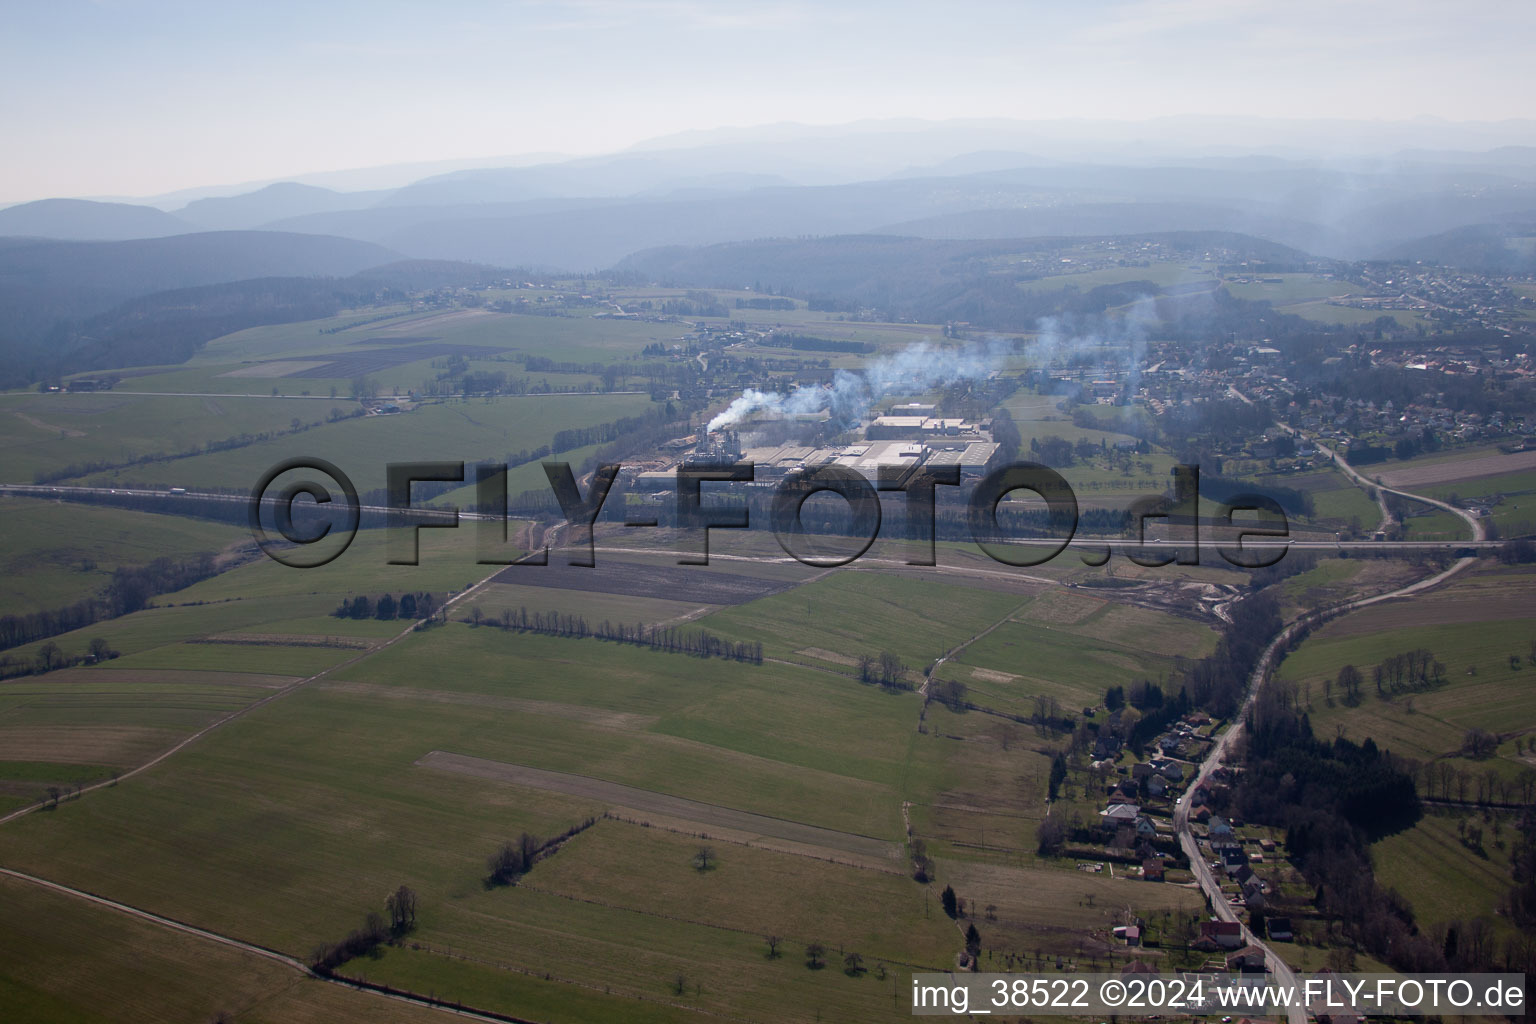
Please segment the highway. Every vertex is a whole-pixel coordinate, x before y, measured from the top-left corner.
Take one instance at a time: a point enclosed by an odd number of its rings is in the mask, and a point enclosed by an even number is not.
[[[1251,538],[1242,542],[1243,550],[1274,551],[1278,548],[1322,552],[1378,552],[1386,550],[1416,553],[1496,552],[1501,542],[1483,539],[1479,522],[1462,511],[1446,504],[1394,490],[1405,497],[1433,504],[1470,522],[1478,539],[1473,541],[1346,541],[1328,538]],[[164,489],[63,486],[0,483],[0,494],[45,498],[116,497],[128,496],[163,501],[168,505],[167,512],[174,512],[174,503],[191,499],[245,504],[250,501],[250,495],[191,491],[178,495]],[[1106,547],[1116,554],[1134,554],[1143,558],[1160,555],[1173,556],[1181,543],[1157,538],[1150,539],[1144,544],[1120,537],[1077,535],[1067,545],[1072,549],[1102,553]],[[1060,538],[1021,538],[1009,539],[1010,546],[1055,547],[1061,544]],[[460,509],[459,518],[472,521],[495,520],[496,516]],[[386,506],[361,505],[361,512],[386,515],[393,510]],[[1212,525],[1204,530],[1200,543],[1207,547],[1216,547]],[[431,510],[431,506],[420,506],[423,511]]]
[[[81,497],[120,497],[127,496],[162,500],[167,505],[166,512],[175,514],[175,503],[193,499],[247,505],[251,495],[188,491],[175,494],[166,489],[116,488],[39,485],[0,484],[0,494],[6,494],[64,500]],[[386,506],[358,505],[361,512],[386,515],[396,510]],[[496,516],[460,510],[459,518],[471,520],[496,520]],[[411,510],[425,512],[446,512],[424,504]],[[338,500],[344,496],[337,494],[333,497]]]

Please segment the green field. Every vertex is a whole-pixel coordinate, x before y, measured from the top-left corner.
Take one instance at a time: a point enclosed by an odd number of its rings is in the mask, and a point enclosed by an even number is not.
[[[0,498],[0,525],[8,541],[0,557],[0,614],[15,614],[63,606],[99,593],[110,581],[113,569],[143,565],[160,557],[182,558],[201,553],[217,553],[249,536],[237,527],[184,518],[25,498]]]
[[[170,1020],[199,1021],[223,1018],[235,1024],[326,1024],[349,1021],[383,1024],[422,1024],[441,1019],[441,1012],[309,979],[269,959],[79,901],[23,881],[0,876],[0,916],[7,924],[0,932],[0,955],[8,967],[0,977],[0,999],[10,1019],[36,1024],[137,1024]]]
[[[1294,273],[1290,274],[1267,274],[1260,280],[1249,283],[1226,282],[1224,286],[1235,297],[1250,300],[1266,300],[1279,307],[1344,295],[1358,290],[1358,286],[1342,280],[1326,279],[1311,274]]]
[[[1410,328],[1423,322],[1413,310],[1367,309],[1338,305],[1325,300],[1298,302],[1282,307],[1283,312],[1324,323],[1349,325],[1373,323],[1382,316],[1387,316]]]
[[[1330,464],[1325,470],[1300,474],[1281,474],[1258,477],[1260,482],[1303,490],[1312,496],[1314,507],[1314,522],[1319,526],[1337,531],[1350,531],[1357,525],[1362,532],[1372,532],[1381,520],[1381,507],[1359,486]]]
[[[1329,737],[1340,727],[1356,741],[1369,737],[1397,754],[1422,760],[1449,755],[1463,771],[1476,774],[1491,766],[1506,776],[1529,769],[1506,742],[1489,761],[1473,761],[1457,756],[1468,730],[1481,727],[1508,741],[1536,727],[1536,689],[1531,686],[1531,643],[1536,636],[1536,578],[1527,572],[1487,570],[1462,579],[1453,585],[1411,602],[1386,604],[1351,613],[1319,629],[1280,665],[1279,677],[1311,691],[1313,732]],[[1378,697],[1372,674],[1373,667],[1387,657],[1418,648],[1426,648],[1444,666],[1442,683]],[[1348,707],[1337,688],[1330,707],[1322,684],[1351,663],[1365,676],[1359,706]],[[1518,657],[1518,667],[1511,666],[1510,655]]]
[[[221,669],[234,663],[243,671],[305,676],[358,655],[355,648],[282,645],[280,641],[266,646],[200,642],[206,637],[334,636],[374,642],[392,637],[410,624],[400,621],[337,619],[331,614],[341,602],[362,594],[372,601],[382,594],[432,592],[439,602],[490,575],[497,567],[477,565],[473,529],[421,531],[420,565],[389,565],[386,530],[362,530],[342,557],[315,569],[295,569],[261,557],[173,594],[155,598],[147,609],[5,651],[5,657],[31,661],[45,643],[55,644],[67,654],[82,654],[91,640],[100,637],[123,655],[106,666],[152,669]]]
[[[1371,850],[1378,883],[1396,889],[1411,901],[1417,924],[1425,928],[1482,918],[1502,935],[1513,931],[1499,914],[1499,905],[1510,884],[1510,853],[1517,837],[1516,822],[1507,814],[1485,816],[1475,813],[1430,812],[1415,827],[1374,843]],[[1465,845],[1457,825],[1470,825],[1483,831],[1482,854]]]
[[[520,669],[489,693],[549,704],[545,714],[495,714],[495,704],[446,703],[424,690],[422,700],[384,700],[347,686],[305,690],[221,729],[217,743],[200,744],[134,782],[17,822],[0,837],[5,863],[31,867],[136,904],[301,954],[322,938],[340,936],[372,902],[371,895],[406,880],[422,894],[421,940],[506,958],[521,968],[553,967],[590,984],[657,996],[682,959],[692,974],[703,961],[719,964],[701,980],[737,1011],[750,1005],[751,985],[724,981],[740,971],[766,986],[784,965],[763,960],[756,932],[725,942],[742,953],[722,959],[722,924],[711,907],[695,908],[701,923],[684,928],[649,906],[618,912],[541,894],[534,887],[486,892],[480,885],[484,858],[502,838],[524,829],[547,836],[605,808],[589,802],[413,767],[431,749],[452,749],[521,763],[541,763],[722,803],[895,838],[900,829],[897,796],[892,790],[916,703],[847,682],[823,682],[804,670],[765,668],[750,692],[716,683],[712,665],[661,655],[697,667],[686,687],[671,665],[639,677],[632,657],[594,643],[529,639],[530,652],[494,649],[516,638],[453,626],[422,638],[429,646],[442,637],[452,642],[424,655],[441,666],[446,651],[456,663],[432,682],[449,685],[475,668],[453,633],[474,634]],[[907,887],[908,920],[922,912],[923,890],[898,872],[873,872],[731,846],[706,882],[727,887],[726,904],[765,873],[807,889],[808,906],[820,905],[824,942],[860,944],[873,956],[921,953],[899,919],[877,941],[814,886],[875,886],[866,899]],[[653,711],[605,723],[570,716],[570,702]],[[712,724],[710,709],[750,708],[776,723],[776,736],[737,716]],[[545,647],[569,675],[592,681],[585,695],[532,660]],[[549,865],[580,868],[580,836]],[[624,935],[619,961],[599,956],[604,936]],[[825,730],[808,731],[793,711],[815,708]],[[864,721],[861,745],[849,745],[841,722]],[[743,729],[741,746],[760,744],[763,754],[732,748],[733,729]],[[367,973],[389,969],[396,957],[358,966]],[[117,837],[110,851],[91,841],[106,830]],[[814,977],[808,1000],[820,1000],[821,983],[839,976]],[[451,983],[452,971],[433,972],[436,992]],[[663,850],[654,856],[659,872],[673,856]],[[692,711],[678,720],[665,704]],[[867,989],[848,989],[853,999],[867,998]]]
[[[1053,697],[1067,710],[1100,704],[1106,689],[1144,679],[1159,683],[1171,668],[1174,656],[1200,657],[1214,649],[1215,632],[1195,622],[1164,613],[1104,600],[1079,590],[1064,592],[1051,590],[1035,598],[1005,624],[969,646],[956,660],[956,673],[979,702],[1014,713],[1031,714],[1035,695]],[[971,666],[968,672],[957,671],[961,664]]]
[[[1071,286],[1085,292],[1100,286],[1147,280],[1164,288],[1198,282],[1210,281],[1215,279],[1208,270],[1194,271],[1181,263],[1155,262],[1146,266],[1132,267],[1115,267],[1096,270],[1068,272],[1021,282],[1018,287],[1027,291],[1046,291]]]
[[[66,394],[0,393],[0,475],[6,483],[32,483],[36,475],[98,463],[121,464],[152,454],[172,455],[203,450],[206,444],[268,432],[292,430],[294,419],[304,426],[327,420],[333,408],[346,415],[359,407],[345,397],[332,401],[273,400],[269,398],[206,397],[128,394],[139,389],[129,380],[115,392]],[[131,472],[149,478],[167,470],[166,462],[135,466]],[[316,433],[308,431],[274,442],[302,449]]]
[[[1280,586],[1278,595],[1289,619],[1294,614],[1341,603],[1352,597],[1387,591],[1420,578],[1422,572],[1408,561],[1396,559],[1341,558],[1326,556],[1318,559],[1315,567],[1288,578]]]
[[[262,442],[234,450],[127,468],[104,474],[87,474],[87,481],[99,486],[121,485],[128,481],[156,486],[249,489],[271,465],[295,455],[316,456],[333,462],[352,478],[361,492],[384,487],[384,466],[389,462],[499,460],[537,446],[550,444],[557,430],[598,424],[641,414],[652,406],[647,396],[628,395],[483,398],[428,404],[407,413],[390,416],[353,418],[327,424],[297,436]]]
[[[987,894],[1003,910],[985,929],[998,947],[1021,951],[1052,939],[1057,914],[1072,927],[1099,928],[1107,911],[1082,909],[1077,873],[1033,859],[1047,763],[1036,739],[983,712],[922,711],[921,697],[860,684],[828,653],[888,645],[918,667],[1047,598],[960,587],[881,573],[846,571],[701,618],[700,627],[763,645],[801,664],[738,665],[599,642],[525,635],[457,623],[418,633],[247,714],[133,780],[12,823],[0,832],[0,862],[296,955],[345,933],[396,884],[408,883],[422,895],[415,944],[346,965],[356,975],[515,1013],[590,1013],[603,1019],[688,1020],[691,1011],[750,1016],[771,991],[789,1020],[876,1015],[905,970],[948,965],[959,938],[930,891],[908,879],[903,861],[800,848],[700,822],[661,819],[650,828],[610,819],[579,835],[512,889],[484,889],[484,859],[499,842],[524,830],[548,836],[613,807],[597,798],[538,790],[415,764],[434,749],[558,771],[899,843],[905,802],[914,828],[949,865],[956,885]],[[381,567],[382,537],[365,531],[356,550],[321,570],[295,571],[261,560],[174,595],[174,603],[101,625],[126,653],[108,666],[13,682],[1,718],[38,737],[43,718],[90,708],[73,735],[91,757],[66,773],[99,779],[100,767],[142,759],[186,729],[239,706],[220,694],[270,693],[267,677],[231,672],[196,684],[160,666],[238,665],[247,672],[314,672],[357,651],[195,643],[206,635],[333,635],[378,643],[399,624],[333,619],[326,614],[345,593],[459,587],[474,546],[447,532],[424,536],[422,566]],[[1135,628],[1155,637],[1155,657],[1202,646],[1199,626],[1091,597],[1093,612],[1059,624],[1083,642]],[[636,620],[650,600],[498,584],[483,595],[487,607],[548,594],[555,606]],[[863,955],[866,973],[805,969],[803,946],[813,940]],[[56,746],[9,770],[19,788],[62,775]],[[1178,889],[1110,887],[1104,895],[1156,908],[1193,899]],[[688,863],[701,841],[715,847],[718,867],[702,874]],[[769,960],[761,936],[782,932],[786,955]],[[1100,639],[1097,675],[1125,652]],[[108,757],[109,740],[131,725],[138,737]],[[1047,894],[1040,905],[1004,894],[1027,889]],[[1039,607],[1060,619],[1064,589]],[[687,998],[669,994],[679,973],[690,979]]]
[[[1418,504],[1412,507],[1418,509],[1427,508],[1428,512],[1407,515],[1403,520],[1404,532],[1406,539],[1427,540],[1459,540],[1470,539],[1470,532],[1466,522],[1454,514],[1434,507]]]
[[[591,309],[560,316],[501,314],[480,310],[416,312],[354,327],[345,326],[365,318],[351,312],[326,320],[252,328],[209,342],[183,367],[166,367],[163,373],[135,378],[136,390],[177,391],[190,384],[218,392],[269,393],[275,386],[282,395],[327,395],[333,386],[346,396],[351,378],[253,377],[253,365],[272,360],[309,360],[366,349],[385,348],[403,338],[427,339],[432,343],[465,345],[574,362],[607,362],[638,357],[641,349],[654,341],[670,341],[686,329],[680,325],[593,318]],[[368,374],[385,394],[416,389],[438,372],[429,358]],[[511,377],[530,376],[535,382],[548,378],[551,384],[571,384],[591,379],[525,371],[519,362],[494,363]]]
[[[763,642],[765,650],[778,657],[804,658],[806,649],[835,652],[845,657],[891,650],[918,671],[951,648],[1012,613],[1021,603],[1021,598],[1007,594],[873,572],[845,571],[767,598],[720,611],[698,620],[699,626],[735,639]]]
[[[1135,440],[1130,435],[1121,433],[1077,426],[1061,407],[1062,399],[1057,396],[1044,395],[1021,389],[1003,403],[1003,407],[1012,415],[1019,428],[1024,448],[1028,448],[1031,440],[1057,436],[1074,444],[1083,439],[1097,445],[1103,442],[1112,446],[1118,441]],[[1102,416],[1109,407],[1091,407],[1095,416]]]
[[[1536,470],[1502,474],[1449,484],[1420,488],[1418,492],[1456,505],[1470,499],[1481,499],[1495,502],[1492,519],[1502,537],[1526,536],[1536,531]]]
[[[84,784],[139,765],[199,729],[266,696],[291,679],[280,675],[242,672],[148,671],[120,668],[121,660],[109,663],[113,668],[60,670],[43,676],[14,679],[0,684],[0,793],[26,803],[38,799],[50,785]]]

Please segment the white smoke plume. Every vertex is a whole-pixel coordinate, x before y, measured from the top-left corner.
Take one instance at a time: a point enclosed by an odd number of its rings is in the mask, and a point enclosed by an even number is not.
[[[1002,366],[1004,361],[1014,350],[1012,341],[994,338],[986,342],[955,346],[936,345],[925,340],[896,353],[875,358],[859,371],[838,370],[829,385],[803,386],[785,394],[748,389],[708,423],[708,432],[730,427],[751,415],[783,418],[829,411],[835,421],[849,425],[864,417],[875,402],[886,397],[922,394],[958,382],[983,379]]]
[[[1031,367],[1046,368],[1066,364],[1079,357],[1094,359],[1106,364],[1124,365],[1126,381],[1133,390],[1139,383],[1141,367],[1145,359],[1148,326],[1158,321],[1156,301],[1151,295],[1141,295],[1122,315],[1113,317],[1096,316],[1087,318],[1045,317],[1037,321],[1037,337],[1026,346],[1026,356]]]
[[[922,394],[954,383],[983,379],[1020,351],[1015,340],[995,337],[986,341],[948,347],[925,340],[894,354],[877,357],[859,371],[838,370],[829,385],[802,386],[785,394],[747,389],[707,425],[708,432],[730,427],[751,416],[786,418],[828,410],[836,423],[849,426],[866,416],[871,406],[884,397]],[[1124,380],[1134,391],[1146,352],[1147,328],[1158,320],[1155,298],[1144,294],[1119,316],[1045,317],[1037,322],[1037,337],[1022,346],[1028,365],[1045,370],[1083,356],[1124,367]]]

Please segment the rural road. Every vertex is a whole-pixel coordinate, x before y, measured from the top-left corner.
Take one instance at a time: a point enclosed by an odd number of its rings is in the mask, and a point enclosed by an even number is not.
[[[1243,722],[1278,659],[1298,632],[1326,618],[1387,601],[1407,598],[1432,588],[1474,564],[1476,557],[1463,557],[1441,572],[1388,593],[1350,601],[1302,615],[1282,629],[1265,648],[1251,675],[1244,703],[1230,725],[1216,741],[1174,810],[1174,824],[1182,849],[1188,858],[1194,875],[1219,920],[1239,923],[1245,943],[1264,949],[1267,966],[1278,983],[1295,987],[1296,977],[1290,966],[1244,924],[1237,910],[1227,902],[1214,871],[1200,851],[1192,831],[1190,819],[1192,793],[1223,763],[1242,733]],[[1455,514],[1468,524],[1477,543],[1484,542],[1483,523],[1474,516],[1445,503],[1399,491],[1393,491],[1413,500],[1423,501]],[[1375,486],[1362,478],[1338,455],[1325,448],[1348,475],[1363,487]],[[1288,1024],[1306,1024],[1308,1014],[1302,1006],[1287,1008]]]
[[[1327,446],[1315,441],[1320,449],[1328,453],[1341,470],[1357,484],[1368,489],[1374,488],[1378,496],[1378,502],[1382,507],[1384,515],[1384,524],[1390,517],[1381,494],[1394,494],[1407,499],[1430,505],[1457,516],[1470,526],[1474,542],[1484,542],[1486,538],[1485,524],[1482,520],[1446,502],[1375,483],[1363,476],[1350,465],[1342,454]]]
[[[1355,483],[1369,492],[1374,490],[1382,518],[1379,529],[1384,529],[1390,525],[1392,518],[1383,495],[1389,493],[1436,507],[1453,514],[1467,522],[1471,529],[1474,545],[1486,542],[1485,529],[1482,521],[1463,510],[1441,501],[1375,483],[1364,476],[1349,464],[1345,456],[1313,435],[1277,420],[1275,425],[1293,436],[1307,438],[1321,451],[1327,454],[1340,470]],[[1234,387],[1229,389],[1230,394],[1252,406],[1252,401]]]

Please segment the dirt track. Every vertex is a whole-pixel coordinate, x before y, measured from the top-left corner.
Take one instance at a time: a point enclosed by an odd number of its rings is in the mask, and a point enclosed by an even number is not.
[[[709,804],[583,776],[433,750],[418,760],[416,765],[585,798],[644,813],[655,814],[714,827],[836,851],[890,859],[899,853],[895,843]]]

